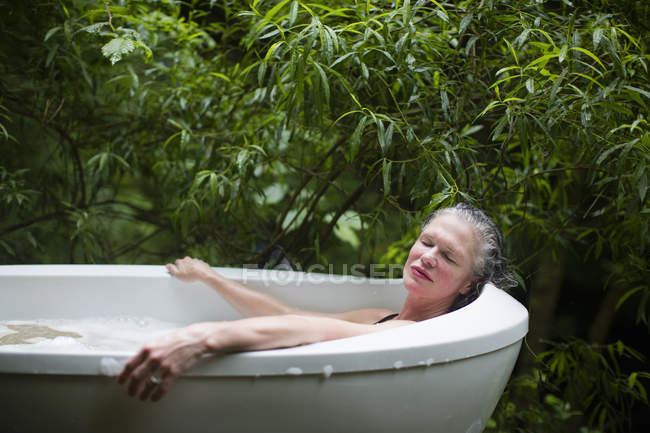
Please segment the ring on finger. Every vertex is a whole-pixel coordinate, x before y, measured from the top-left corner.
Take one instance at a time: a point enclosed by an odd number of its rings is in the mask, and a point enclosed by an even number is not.
[[[161,378],[158,377],[154,375],[152,375],[151,377],[150,375],[149,381],[153,384],[157,386],[158,385],[162,382]]]

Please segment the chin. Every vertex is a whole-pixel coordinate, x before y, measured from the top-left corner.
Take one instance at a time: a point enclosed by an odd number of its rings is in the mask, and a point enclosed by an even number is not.
[[[408,292],[418,296],[422,296],[427,297],[428,291],[422,287],[420,283],[421,281],[416,278],[409,275],[407,278],[404,278],[404,286]]]

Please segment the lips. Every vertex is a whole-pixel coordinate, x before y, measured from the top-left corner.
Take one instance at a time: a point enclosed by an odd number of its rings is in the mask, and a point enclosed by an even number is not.
[[[418,278],[429,281],[433,281],[429,274],[421,268],[417,266],[412,266],[411,269],[413,275]]]

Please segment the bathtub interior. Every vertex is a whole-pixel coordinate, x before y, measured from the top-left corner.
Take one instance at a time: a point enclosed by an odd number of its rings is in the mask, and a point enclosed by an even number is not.
[[[527,330],[527,312],[522,306],[503,291],[488,284],[477,300],[464,308],[439,317],[407,326],[361,336],[292,348],[235,354],[214,361],[208,360],[189,372],[188,376],[243,376],[320,374],[405,368],[444,363],[489,353],[520,342]],[[184,283],[170,277],[162,266],[2,266],[0,270],[0,316],[1,320],[57,319],[76,319],[118,316],[149,317],[182,325],[200,321],[238,319],[240,315],[210,289],[199,283]],[[220,272],[253,288],[270,294],[300,308],[332,312],[373,306],[398,311],[406,295],[400,280],[373,280],[279,271],[216,268]],[[48,357],[18,352],[0,353],[0,371],[17,373],[36,372],[52,374],[105,374],[109,365],[123,363],[134,351],[105,350],[99,353],[49,353]]]
[[[57,318],[61,317],[78,318],[96,314],[115,315],[153,316],[165,321],[185,323],[207,320],[233,320],[241,317],[233,308],[210,289],[201,283],[186,283],[172,278],[162,266],[58,265],[26,266],[0,266],[1,296],[8,301],[0,306],[0,312],[3,318],[18,319],[28,317]],[[398,310],[405,296],[399,279],[374,280],[283,271],[275,271],[240,268],[214,268],[219,272],[254,289],[271,295],[296,307],[329,312],[373,306]]]

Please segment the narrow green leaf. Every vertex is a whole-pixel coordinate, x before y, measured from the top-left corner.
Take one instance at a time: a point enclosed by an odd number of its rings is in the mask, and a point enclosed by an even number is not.
[[[640,46],[637,40],[628,33],[619,27],[615,27],[613,30],[621,33],[631,42],[638,48],[636,49],[640,49]]]
[[[525,85],[527,89],[530,94],[534,94],[535,90],[534,81],[532,78],[530,78],[526,81]]]
[[[368,120],[366,116],[361,117],[361,118],[349,140],[350,152],[349,151],[350,157],[350,161],[354,160],[358,152],[360,145],[362,135]]]
[[[365,80],[368,80],[369,78],[369,71],[365,63],[363,62],[360,63],[362,76]]]
[[[626,146],[634,143],[638,141],[638,139],[636,139],[631,142],[621,143],[610,147],[606,150],[600,154],[600,155],[596,161],[596,166],[598,166],[603,163],[606,158],[614,152]]]
[[[592,36],[593,44],[593,49],[596,50],[602,38],[603,34],[603,29],[599,27],[600,28],[595,29]]]
[[[475,44],[479,39],[479,38],[480,37],[475,35],[470,38],[466,44],[465,49],[465,55],[468,56],[470,55],[470,50],[471,52]]]
[[[26,234],[26,236],[30,244],[35,248],[39,247],[38,246],[38,243],[34,237],[33,236],[31,232],[27,231]]]
[[[314,62],[314,65],[318,72],[320,77],[325,98],[325,102],[329,105],[330,95],[330,89],[327,77],[324,71],[321,67],[317,62]]]
[[[381,150],[382,150],[382,154],[385,154],[386,145],[385,140],[385,128],[382,120],[380,119],[375,118],[375,121],[378,129],[377,130],[377,138],[379,142]]]
[[[397,56],[401,52],[404,45],[409,35],[408,33],[405,33],[397,42],[395,45],[395,53]]]
[[[449,23],[449,18],[445,11],[444,10],[436,9],[435,12],[436,15],[444,21],[444,22]]]
[[[258,40],[261,40],[270,38],[276,35],[281,33],[281,29],[272,25],[268,25],[263,28],[259,33],[262,33],[262,31],[267,31],[261,35],[257,36]]]
[[[525,102],[525,100],[521,98],[515,97],[511,97],[503,100],[504,103],[511,102]]]
[[[585,54],[590,57],[594,60],[605,70],[607,69],[601,61],[591,52],[581,47],[571,47],[570,50],[576,50],[580,52]]]
[[[527,28],[525,28],[517,37],[513,42],[513,45],[519,48],[520,48],[524,45],[527,40],[529,35],[530,35],[531,30]]]
[[[427,207],[429,209],[433,210],[437,209],[440,205],[442,203],[449,199],[450,196],[448,192],[444,192],[440,193],[437,193],[432,196]]]
[[[56,33],[62,29],[60,26],[58,26],[50,29],[46,34],[44,38],[44,42],[46,42]]]
[[[497,76],[503,73],[513,69],[519,69],[519,67],[517,66],[508,66],[510,67],[505,67],[497,71],[495,75]]]
[[[59,3],[65,14],[68,19],[70,18],[70,14],[68,10],[65,5],[61,2],[59,2]]]
[[[224,80],[228,82],[231,82],[231,79],[227,76],[221,73],[218,73],[214,72],[209,74],[211,75]]]
[[[524,69],[528,69],[540,64],[544,65],[551,59],[559,56],[559,52],[558,54],[553,53],[551,54],[544,55],[530,62]]]
[[[406,27],[410,19],[411,8],[410,5],[410,0],[405,0],[403,5],[401,9],[402,11],[402,25]]]
[[[565,59],[568,52],[568,44],[567,46],[566,44],[562,46],[559,53],[558,58],[559,63],[562,63]]]
[[[339,63],[343,62],[350,57],[356,54],[357,53],[351,52],[348,53],[336,59],[330,66],[330,68],[332,68]]]
[[[288,23],[290,27],[294,25],[297,19],[298,14],[299,2],[295,0],[294,0],[291,5],[290,10],[289,21]]]
[[[515,74],[517,75],[508,76],[493,83],[489,88],[495,88],[495,92],[499,92],[498,87],[501,83],[508,82],[514,79],[519,78],[523,76],[523,74]],[[517,69],[519,69],[518,66]]]
[[[181,129],[181,130],[186,128],[182,125],[182,124],[175,120],[171,118],[167,119],[168,122],[177,128]]]
[[[130,169],[130,165],[125,159],[118,155],[113,153],[113,154],[110,155],[115,159],[122,165],[126,168],[129,169]]]
[[[631,90],[640,94],[648,98],[650,98],[650,92],[631,86],[627,85],[622,87]]]
[[[103,171],[103,169],[105,166],[108,160],[108,154],[105,152],[101,154],[99,160],[99,164],[98,171]]]
[[[60,45],[56,44],[49,50],[48,55],[46,59],[45,65],[49,67],[49,66],[57,53],[58,53],[59,46]]]
[[[556,49],[556,46],[554,41],[549,34],[545,31],[541,29],[537,28],[533,29],[530,31],[541,33],[547,40],[551,46],[555,49]]]
[[[282,0],[269,10],[264,17],[265,19],[270,21],[288,2],[290,0]]]
[[[259,66],[258,68],[258,72],[257,76],[258,80],[258,84],[261,88],[263,86],[264,78],[267,68],[267,63],[266,61],[262,61]]]
[[[398,177],[398,189],[397,193],[401,195],[403,188],[403,182],[406,177],[406,164],[402,163],[401,166],[400,171]]]
[[[473,14],[471,11],[470,13],[464,16],[460,23],[458,33],[460,35],[462,35],[471,22],[473,18]]]
[[[216,197],[218,190],[217,192],[218,186],[217,177],[215,173],[211,173],[209,176],[209,181],[211,194]]]
[[[330,27],[328,26],[324,26],[325,30],[329,33],[331,40],[333,44],[333,49],[335,54],[339,52],[340,48],[340,44],[339,39],[335,31]]]
[[[634,372],[630,374],[627,381],[627,384],[629,388],[634,388],[634,387],[638,373],[636,372]]]
[[[448,100],[447,92],[443,89],[442,88],[440,92],[441,100],[441,106],[444,113],[448,115],[449,113],[449,98]]]
[[[284,41],[277,41],[279,42],[275,42],[268,50],[265,56],[264,61],[264,62],[268,62],[268,61],[273,55],[273,54],[278,47],[285,43]]]
[[[164,148],[165,150],[169,143],[171,143],[176,137],[180,136],[182,131],[178,131],[170,136],[163,144],[163,150]]]
[[[333,56],[333,43],[330,34],[323,28],[319,28],[319,35],[321,42],[321,48],[323,51],[327,64],[331,64]]]
[[[605,88],[600,82],[593,78],[585,74],[580,73],[576,72],[574,72],[570,74],[572,75],[576,75],[588,80],[592,82],[597,85],[603,89],[605,89]]]
[[[6,251],[6,252],[12,256],[15,256],[15,252],[8,243],[2,240],[0,240],[0,246],[1,244]]]
[[[645,200],[646,192],[647,194],[648,183],[647,174],[644,170],[641,176],[639,177],[638,182],[638,188],[639,198],[641,203]]]
[[[471,126],[467,125],[461,132],[459,136],[462,137],[469,136],[483,129],[485,127],[482,125],[473,125]]]
[[[386,160],[384,157],[382,167],[383,177],[383,181],[384,197],[390,195],[391,183],[391,173],[392,161],[386,162]]]
[[[491,101],[488,105],[477,117],[477,118],[481,117],[486,114],[486,113],[499,106],[504,105],[498,101]]]
[[[504,39],[505,42],[513,57],[515,61],[516,65],[520,65],[519,64],[518,58],[514,49],[508,40]]]
[[[384,153],[387,153],[390,149],[392,145],[392,141],[394,132],[394,123],[392,122],[391,121],[385,133],[385,142],[386,148]]]

